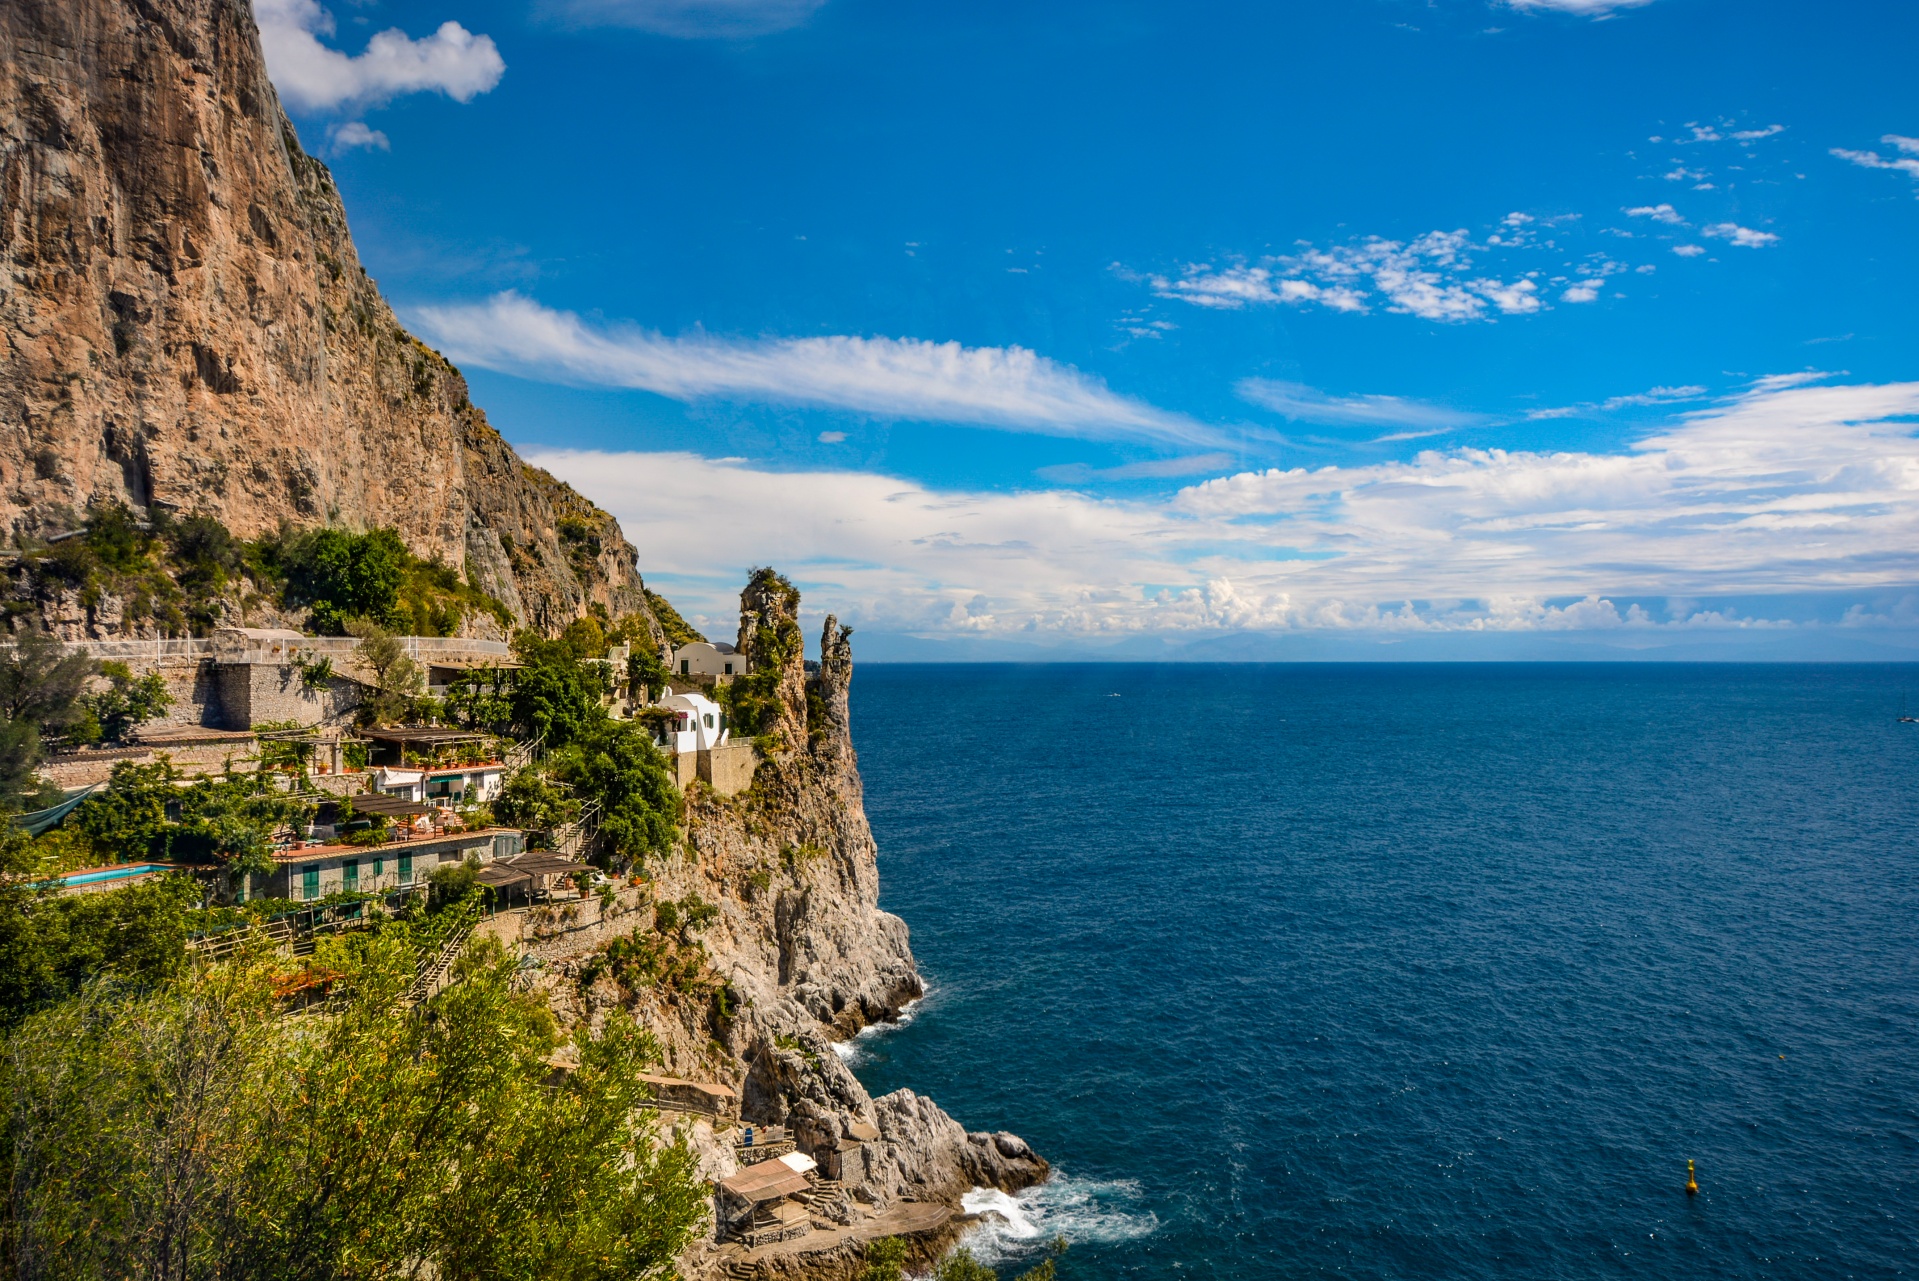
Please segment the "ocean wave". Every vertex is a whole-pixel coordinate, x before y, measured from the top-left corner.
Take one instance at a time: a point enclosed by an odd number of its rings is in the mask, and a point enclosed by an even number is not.
[[[1156,1215],[1141,1207],[1141,1186],[1133,1180],[1093,1180],[1057,1173],[1045,1183],[1013,1195],[995,1189],[976,1188],[962,1196],[963,1210],[982,1217],[964,1236],[961,1243],[988,1266],[1029,1258],[1043,1252],[1055,1238],[1064,1237],[1069,1244],[1110,1244],[1139,1239],[1151,1234],[1160,1226]]]
[[[907,1003],[893,1021],[868,1024],[847,1041],[833,1042],[832,1049],[849,1068],[858,1066],[869,1058],[871,1041],[910,1025],[930,993],[930,987],[921,996]]]

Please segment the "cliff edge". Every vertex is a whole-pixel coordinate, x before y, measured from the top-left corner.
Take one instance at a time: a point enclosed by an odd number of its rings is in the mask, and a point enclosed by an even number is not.
[[[522,462],[471,401],[459,371],[403,329],[358,260],[328,168],[304,152],[268,78],[255,20],[245,0],[13,0],[0,6],[0,470],[0,535],[14,543],[71,529],[90,504],[105,500],[212,514],[242,538],[292,524],[396,528],[414,553],[464,571],[471,584],[505,602],[519,621],[553,632],[597,603],[614,618],[649,613],[632,549],[610,516],[549,475]]]

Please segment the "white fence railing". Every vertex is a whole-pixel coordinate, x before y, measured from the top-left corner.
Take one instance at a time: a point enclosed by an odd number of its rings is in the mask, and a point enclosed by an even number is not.
[[[65,642],[66,648],[97,659],[158,665],[164,662],[188,662],[209,659],[231,663],[288,663],[297,658],[329,657],[338,664],[351,659],[359,642],[353,637],[307,637],[263,641],[252,637],[242,642],[210,638],[80,640]],[[406,655],[423,665],[442,663],[461,666],[511,662],[511,647],[504,642],[444,637],[400,637]]]

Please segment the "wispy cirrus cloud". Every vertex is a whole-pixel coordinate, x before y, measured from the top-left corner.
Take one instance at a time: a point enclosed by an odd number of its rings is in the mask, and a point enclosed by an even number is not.
[[[315,0],[257,0],[254,9],[271,78],[280,95],[298,111],[360,111],[408,94],[435,91],[463,103],[496,87],[505,71],[505,63],[491,37],[473,34],[456,21],[445,21],[432,35],[414,40],[396,27],[373,35],[362,54],[350,55],[322,44],[320,37],[334,34],[334,18]]]
[[[1880,138],[1881,143],[1893,147],[1895,155],[1883,156],[1878,151],[1832,148],[1831,154],[1861,167],[1902,172],[1919,182],[1919,138],[1888,133]]]
[[[1525,12],[1557,12],[1602,19],[1613,17],[1620,11],[1649,5],[1653,0],[1505,0],[1509,7]]]
[[[1708,388],[1697,385],[1679,386],[1655,386],[1643,392],[1614,396],[1601,401],[1580,403],[1576,405],[1532,410],[1525,415],[1528,420],[1541,420],[1571,418],[1591,413],[1610,413],[1623,408],[1657,406],[1693,402],[1703,399],[1708,395]]]
[[[1570,628],[1739,625],[1726,615],[1679,608],[1666,623],[1615,600],[1904,589],[1919,581],[1919,383],[1831,386],[1799,374],[1761,381],[1735,398],[1687,414],[1622,451],[1432,450],[1398,463],[1238,472],[1186,487],[1167,500],[1117,500],[1058,490],[1019,493],[950,491],[868,472],[785,473],[680,454],[541,452],[532,457],[608,507],[656,561],[646,568],[708,591],[713,614],[726,615],[740,566],[776,558],[806,587],[809,603],[867,627],[934,634],[1122,634],[1240,629],[1549,630]],[[706,519],[718,504],[733,514],[725,523]]]
[[[1400,428],[1399,434],[1381,439],[1403,440],[1432,435],[1484,422],[1485,416],[1389,395],[1377,394],[1334,396],[1301,383],[1248,377],[1236,384],[1236,392],[1244,399],[1297,421],[1339,426],[1348,425],[1375,428]]]
[[[895,419],[970,424],[1049,435],[1190,445],[1225,444],[1223,432],[1113,391],[1100,379],[1021,347],[973,347],[908,338],[842,336],[740,340],[703,335],[668,336],[634,326],[591,326],[575,314],[554,310],[509,291],[478,304],[417,307],[408,314],[420,330],[460,362],[540,381],[644,390],[684,401],[719,399],[834,409]]]
[[[582,26],[620,26],[683,39],[737,39],[768,35],[800,26],[825,4],[827,0],[549,0],[547,11],[565,22]]]

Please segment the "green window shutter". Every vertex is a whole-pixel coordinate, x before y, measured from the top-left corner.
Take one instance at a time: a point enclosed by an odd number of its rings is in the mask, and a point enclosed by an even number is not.
[[[413,877],[413,859],[411,854],[404,854],[399,857],[399,866],[398,871],[399,879],[402,885],[410,885]]]
[[[373,867],[372,874],[376,880],[383,875],[383,858],[379,857],[373,858]]]
[[[357,860],[345,860],[342,865],[342,887],[344,892],[358,892],[358,874],[359,868]]]
[[[319,870],[316,866],[305,869],[302,874],[302,899],[307,900],[312,900],[319,897]]]

